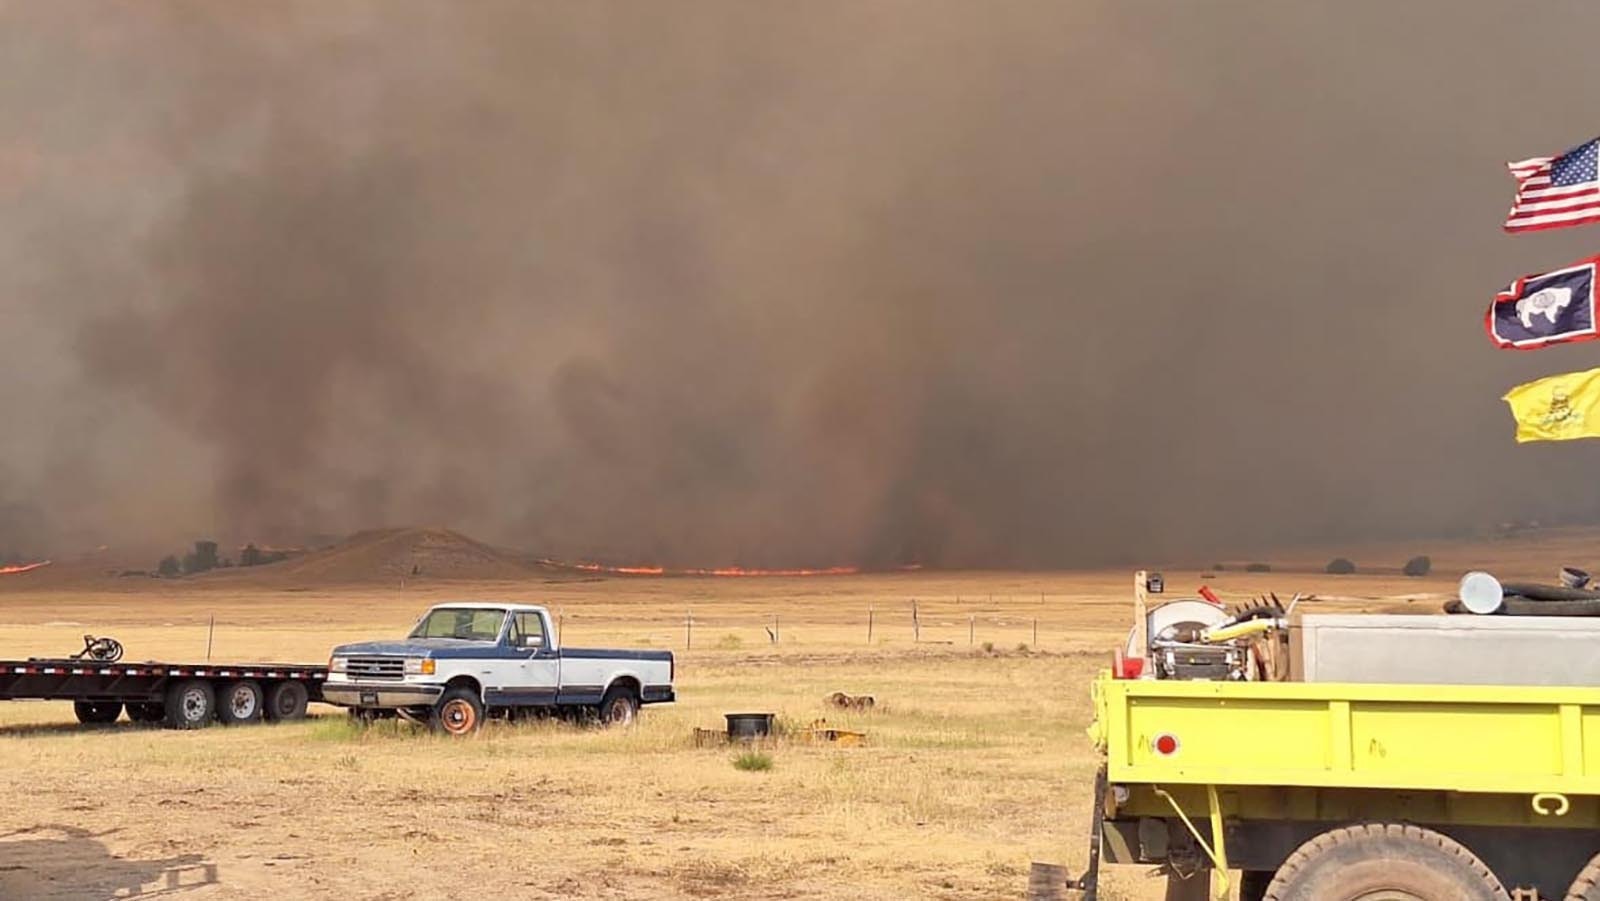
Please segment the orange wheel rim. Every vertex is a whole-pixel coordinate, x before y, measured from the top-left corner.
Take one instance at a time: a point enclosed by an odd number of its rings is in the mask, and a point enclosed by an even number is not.
[[[472,730],[476,722],[476,712],[470,703],[459,699],[454,699],[446,703],[441,713],[441,719],[446,730],[454,734],[462,734]]]

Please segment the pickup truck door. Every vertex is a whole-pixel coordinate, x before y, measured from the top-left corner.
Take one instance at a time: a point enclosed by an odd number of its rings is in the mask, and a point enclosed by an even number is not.
[[[536,612],[519,612],[514,614],[507,638],[517,662],[510,672],[501,692],[506,698],[501,703],[513,706],[531,706],[550,705],[555,704],[560,676],[560,654],[551,646],[551,637],[543,616]]]

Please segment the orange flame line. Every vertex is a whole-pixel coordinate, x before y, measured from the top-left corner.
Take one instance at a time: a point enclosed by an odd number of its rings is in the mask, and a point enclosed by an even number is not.
[[[664,576],[757,577],[790,577],[848,575],[860,573],[861,569],[855,566],[842,566],[818,568],[785,568],[769,569],[736,567],[686,568],[669,569],[661,566],[647,565],[613,566],[588,561],[566,562],[546,558],[538,561],[545,565],[584,572],[620,575]],[[900,568],[904,570],[921,569],[919,564]]]
[[[5,566],[0,566],[0,575],[8,575],[24,573],[41,568],[50,564],[53,561],[47,560],[26,564]]]

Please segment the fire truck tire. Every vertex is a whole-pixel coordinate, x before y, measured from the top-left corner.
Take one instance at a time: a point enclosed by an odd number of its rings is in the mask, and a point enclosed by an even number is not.
[[[1565,901],[1600,901],[1600,854],[1596,854],[1578,875],[1565,895]]]
[[[178,682],[168,689],[165,702],[166,721],[170,727],[178,729],[197,729],[208,725],[215,715],[216,707],[215,691],[208,681],[191,679]]]
[[[107,724],[114,723],[122,713],[123,704],[119,702],[107,701],[96,702],[86,701],[76,701],[74,705],[74,713],[81,724]]]
[[[303,719],[306,715],[309,696],[308,691],[302,683],[291,681],[283,681],[269,686],[266,697],[265,717],[273,721],[291,721]]]
[[[1475,854],[1451,838],[1431,830],[1399,823],[1368,823],[1329,831],[1307,841],[1288,858],[1267,888],[1265,901],[1346,901],[1374,897],[1412,897],[1426,901],[1509,901],[1509,895],[1499,881]]]
[[[165,718],[165,705],[160,702],[136,702],[127,704],[128,717],[134,722],[147,724],[162,722]]]
[[[217,698],[217,718],[223,725],[242,725],[260,721],[265,707],[265,698],[260,684],[254,681],[242,680],[223,684]]]

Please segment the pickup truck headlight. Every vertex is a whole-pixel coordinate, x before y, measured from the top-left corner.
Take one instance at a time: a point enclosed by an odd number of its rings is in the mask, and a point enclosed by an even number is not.
[[[408,675],[431,675],[435,673],[436,662],[431,658],[406,658],[404,665],[404,672]]]
[[[348,669],[348,658],[336,656],[332,656],[329,662],[329,671],[335,673],[345,673]]]

